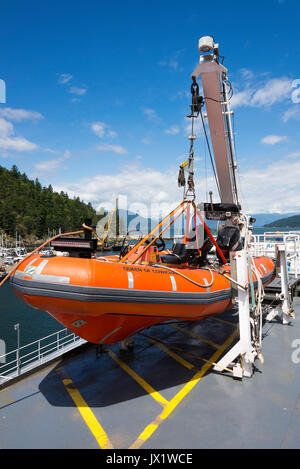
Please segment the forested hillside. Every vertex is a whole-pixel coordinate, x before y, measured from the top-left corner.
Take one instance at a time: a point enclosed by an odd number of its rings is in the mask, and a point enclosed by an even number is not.
[[[62,232],[77,230],[81,228],[81,224],[85,219],[90,218],[96,223],[96,213],[90,203],[86,204],[79,199],[79,197],[72,199],[66,193],[62,192],[58,193],[53,191],[52,186],[42,187],[38,180],[33,181],[28,178],[25,173],[21,174],[15,165],[10,171],[0,165],[0,229],[8,235],[14,236],[16,231],[25,237],[29,235],[33,235],[38,238],[48,237],[48,229],[57,231],[61,228]]]
[[[295,228],[299,228],[300,226],[300,215],[296,215],[290,217],[277,220],[276,220],[271,223],[265,225],[263,226],[270,227],[278,227]]]

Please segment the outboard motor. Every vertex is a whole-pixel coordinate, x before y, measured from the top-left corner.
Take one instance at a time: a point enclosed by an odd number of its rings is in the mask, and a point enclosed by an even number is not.
[[[226,226],[221,229],[219,233],[216,241],[222,252],[224,256],[229,263],[230,260],[230,252],[235,251],[240,251],[243,247],[239,229],[234,226]],[[218,259],[221,260],[221,259],[217,251]]]

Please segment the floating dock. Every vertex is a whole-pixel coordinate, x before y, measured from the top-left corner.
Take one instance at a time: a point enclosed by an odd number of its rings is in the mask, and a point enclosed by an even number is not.
[[[254,375],[250,378],[236,379],[226,372],[214,372],[213,365],[238,338],[237,321],[238,317],[236,309],[229,310],[220,315],[197,322],[172,322],[152,327],[135,336],[134,348],[121,353],[117,344],[104,347],[102,352],[94,345],[86,343],[67,353],[44,367],[40,368],[18,381],[7,383],[0,392],[0,448],[5,449],[30,448],[61,449],[173,449],[236,448],[300,448],[300,298],[294,298],[295,319],[288,325],[281,324],[278,319],[265,323],[263,329],[263,345],[264,365],[256,359]]]

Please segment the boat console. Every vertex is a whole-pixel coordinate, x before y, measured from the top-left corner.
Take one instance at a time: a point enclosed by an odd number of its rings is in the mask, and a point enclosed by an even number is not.
[[[91,258],[93,253],[96,252],[97,246],[97,239],[75,238],[60,237],[50,242],[50,246],[54,248],[55,250],[60,251],[68,252],[70,257]]]

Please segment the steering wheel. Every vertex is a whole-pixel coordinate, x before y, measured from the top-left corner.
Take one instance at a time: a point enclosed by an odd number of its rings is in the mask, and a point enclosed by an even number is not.
[[[119,259],[120,259],[126,255],[134,246],[134,244],[131,245],[127,244],[127,237],[128,237],[130,233],[136,232],[140,232],[140,239],[142,239],[143,235],[141,231],[139,230],[131,230],[126,233],[126,235],[123,240],[119,255]]]
[[[120,259],[126,255],[129,251],[129,250],[133,249],[134,245],[125,245],[125,243],[123,240],[123,244],[120,251],[119,258]],[[161,239],[160,237],[152,244],[157,247],[159,252],[164,251],[165,249],[165,242],[162,237]],[[152,241],[153,237],[152,239],[148,239],[146,242],[146,244],[148,244]]]
[[[164,242],[163,238],[159,237],[152,245],[156,246],[157,247],[159,252],[164,251],[165,249],[165,240]],[[149,244],[152,240],[150,239],[149,238],[146,242],[146,244]]]

